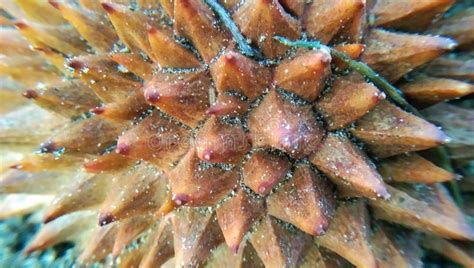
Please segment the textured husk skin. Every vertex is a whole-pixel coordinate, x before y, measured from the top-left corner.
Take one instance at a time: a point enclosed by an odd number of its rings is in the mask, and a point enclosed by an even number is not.
[[[360,267],[422,267],[422,247],[468,267],[474,262],[469,252],[474,236],[474,230],[465,214],[473,210],[468,198],[461,210],[443,183],[449,184],[456,198],[470,189],[455,190],[458,173],[469,174],[464,167],[474,159],[471,151],[474,120],[472,109],[459,107],[467,102],[450,100],[460,98],[469,99],[474,90],[472,83],[472,7],[459,11],[460,4],[443,15],[456,1],[375,0],[301,1],[271,0],[219,1],[228,16],[209,6],[209,0],[118,0],[92,1],[0,0],[0,96],[9,102],[0,108],[0,219],[41,210],[44,225],[24,250],[27,255],[67,241],[75,244],[78,265],[88,266],[98,262],[118,267],[338,267],[350,264]],[[404,110],[391,100],[392,94],[333,53],[334,49],[346,53],[351,60],[362,61],[403,92],[410,103],[422,111],[426,118]],[[306,37],[328,45],[328,49],[292,48],[272,38],[277,35],[293,40]],[[452,162],[441,164],[430,149],[445,145]],[[235,26],[256,56],[250,56],[230,26]]]

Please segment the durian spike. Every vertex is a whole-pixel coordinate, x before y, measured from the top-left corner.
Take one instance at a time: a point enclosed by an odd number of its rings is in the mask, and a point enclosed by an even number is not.
[[[14,145],[10,144],[6,146],[5,144],[1,144],[0,147],[0,174],[1,174],[9,170],[22,160],[25,156],[31,154],[31,151],[34,147],[26,145]]]
[[[84,54],[87,50],[86,44],[80,38],[76,31],[67,25],[61,25],[57,26],[36,24],[25,21],[19,21],[14,23],[19,32],[35,47],[44,47],[53,49],[67,55],[79,55]]]
[[[83,166],[84,170],[89,173],[115,172],[119,172],[123,169],[130,167],[134,161],[126,156],[119,154],[115,152],[111,152],[100,156],[92,160],[85,162]]]
[[[263,54],[269,58],[273,58],[284,55],[288,49],[288,48],[272,38],[276,35],[286,37],[290,39],[298,39],[299,37],[300,25],[298,21],[287,14],[277,0],[258,0],[256,1],[246,1],[237,9],[233,15],[233,19],[240,29],[240,30],[245,37],[251,40],[253,44],[257,46],[262,50]]]
[[[395,82],[404,75],[417,67],[430,61],[436,58],[442,54],[455,48],[458,44],[450,38],[436,36],[409,34],[397,33],[379,29],[373,29],[367,39],[367,46],[361,60],[365,62],[383,77],[390,82]]]
[[[188,130],[184,129],[168,119],[163,117],[159,112],[155,112],[121,135],[118,140],[117,145],[116,152],[132,159],[141,160],[146,160],[162,169],[168,170],[173,163],[177,161],[185,154],[189,147],[189,138],[190,134]]]
[[[132,120],[137,118],[152,107],[146,102],[146,101],[142,93],[141,94],[133,95],[127,97],[121,101],[106,104],[103,106],[97,106],[90,111],[105,118],[119,123],[125,121]]]
[[[456,0],[440,0],[426,1],[410,0],[406,1],[385,0],[377,1],[372,10],[370,15],[374,18],[373,25],[401,29],[411,31],[418,31],[426,29],[436,18],[440,14],[442,14],[448,10],[455,1]]]
[[[140,263],[139,268],[148,268],[159,267],[171,258],[174,254],[174,249],[173,245],[174,241],[173,232],[171,221],[172,217],[165,217],[159,224],[155,231],[148,238],[151,243],[147,251],[143,257]]]
[[[474,112],[473,110],[445,103],[441,103],[424,110],[424,112],[429,120],[440,125],[451,139],[451,140],[446,146],[450,153],[450,158],[460,164],[470,161],[474,158],[474,141],[471,137],[474,132]]]
[[[428,31],[429,33],[434,34],[448,36],[454,38],[459,44],[459,48],[463,49],[467,49],[471,48],[474,44],[474,27],[470,27],[474,24],[474,8],[470,7],[462,10],[449,17],[441,19],[440,21],[436,22],[432,25]]]
[[[15,18],[20,19],[26,19],[26,16],[22,9],[16,4],[12,1],[8,0],[2,0],[0,3],[1,8],[6,12]]]
[[[66,65],[66,59],[63,54],[60,53],[53,50],[52,49],[45,46],[41,46],[43,47],[35,47],[34,50],[38,51],[41,55],[59,71],[64,75],[69,76],[70,76],[70,72],[67,70]]]
[[[72,173],[46,172],[48,171],[30,173],[15,169],[10,169],[0,175],[0,193],[4,194],[7,193],[19,193],[42,194],[54,194],[73,179]]]
[[[410,154],[407,154],[395,156],[381,161],[378,166],[378,170],[385,180],[389,182],[401,182],[416,183],[431,184],[456,179],[457,176],[437,166],[420,156],[414,153]]]
[[[474,228],[465,220],[464,216],[442,185],[437,184],[430,186],[426,186],[423,188],[406,185],[402,190],[391,186],[387,186],[389,192],[393,198],[385,200],[370,200],[370,204],[374,213],[374,217],[387,221],[396,223],[426,232],[435,234],[449,239],[470,240],[474,240]]]
[[[51,72],[57,75],[57,74],[52,66],[48,66],[47,63],[41,55],[37,54],[29,56],[13,55],[0,54],[2,57],[0,62],[1,70],[1,75],[8,75],[14,72],[15,69],[19,68],[23,68],[24,71],[39,72]],[[13,80],[19,80],[12,76]],[[8,68],[12,70],[9,73]],[[15,82],[21,82],[21,80]]]
[[[200,67],[200,63],[196,57],[191,51],[180,44],[173,39],[171,31],[164,29],[160,29],[150,26],[148,29],[148,39],[150,44],[151,54],[150,56],[154,62],[156,62],[160,67],[165,68],[196,68]]]
[[[324,248],[320,247],[319,248],[316,244],[312,244],[305,255],[302,264],[298,267],[305,268],[316,268],[314,267],[328,268],[351,267],[351,265],[349,262],[338,255]]]
[[[240,98],[240,97],[228,94],[219,94],[216,100],[206,112],[207,114],[219,116],[241,116],[248,111],[249,104]]]
[[[284,179],[291,166],[290,162],[285,158],[272,154],[256,151],[258,152],[253,153],[249,160],[244,163],[242,170],[242,176],[243,176],[245,185],[251,188],[255,192],[261,195],[266,195],[270,193],[275,185]]]
[[[118,65],[107,56],[105,55],[90,55],[88,56],[75,57],[69,62],[68,66],[72,68],[75,76],[80,78],[82,81],[90,86],[101,100],[106,103],[111,102],[118,102],[131,95],[132,92],[136,94],[142,94],[140,90],[142,86],[141,82],[134,81],[131,76],[116,71],[119,69]]]
[[[418,244],[419,242],[419,238],[416,234],[407,232],[401,232],[392,228],[388,228],[380,224],[378,224],[370,238],[371,247],[380,268],[401,267],[410,268],[408,267],[419,268],[423,268],[423,263],[421,259],[423,253]]]
[[[212,87],[210,79],[205,71],[201,70],[197,72],[161,74],[156,75],[152,80],[145,84],[145,99],[151,104],[158,107],[163,111],[167,113],[181,121],[185,124],[193,128],[206,117],[206,111],[209,107],[209,91]]]
[[[54,197],[51,195],[46,195],[42,194],[38,195],[26,194],[8,194],[8,195],[0,199],[0,220],[5,220],[13,217],[26,215],[32,213],[41,209],[45,206],[49,204]]]
[[[31,49],[30,44],[18,31],[13,28],[2,27],[0,30],[0,53],[4,55],[11,56],[34,57],[38,55],[38,53]]]
[[[172,194],[171,191],[168,191],[168,193],[164,201],[158,210],[155,214],[156,219],[157,218],[160,218],[166,216],[176,208],[176,205],[172,198]]]
[[[40,83],[44,83],[45,85],[49,85],[57,83],[61,81],[60,75],[50,68],[42,70],[28,70],[29,68],[21,66],[9,66],[3,62],[0,58],[0,76],[3,78],[12,79],[20,86],[16,89],[23,89],[36,86]],[[16,95],[21,97],[21,93]],[[4,79],[0,78],[0,82]],[[35,104],[31,106],[36,106]]]
[[[85,231],[94,227],[94,213],[88,212],[79,212],[72,214],[66,215],[56,220],[42,226],[42,227],[35,237],[27,246],[24,250],[24,254],[30,254],[35,251],[42,251],[59,243],[69,241],[73,242],[85,239],[88,237]]]
[[[141,244],[120,255],[120,260],[118,263],[117,268],[121,268],[138,267],[144,255],[148,250],[147,245],[145,245]]]
[[[258,255],[266,267],[299,267],[300,262],[310,246],[312,237],[298,230],[295,230],[291,232],[279,224],[275,219],[270,216],[265,216],[259,223],[256,228],[255,232],[252,233],[249,240],[255,249]]]
[[[101,1],[95,0],[79,0],[81,6],[82,6],[87,9],[88,9],[97,13],[105,13],[105,11],[102,6],[102,3],[110,3],[126,5],[130,4],[130,0],[99,0]]]
[[[232,197],[226,201],[216,209],[217,220],[222,231],[227,245],[233,254],[237,254],[239,250],[239,246],[252,225],[256,221],[264,214],[264,208],[263,199],[258,199],[248,194],[244,189],[239,188],[235,196]]]
[[[138,11],[131,11],[128,6],[110,3],[102,3],[102,6],[107,13],[109,18],[112,23],[119,38],[132,52],[137,53],[143,52],[150,56],[151,52],[150,45],[148,41],[147,30],[147,24],[153,25],[158,24],[150,20],[149,17]]]
[[[78,9],[68,4],[57,1],[49,0],[49,3],[55,8],[59,10],[62,15],[79,33],[97,52],[109,52],[113,45],[118,39],[117,35],[110,26],[110,22],[108,21],[102,16],[93,12],[89,12],[85,10]]]
[[[365,82],[361,76],[353,72],[351,75],[337,78],[332,86],[331,90],[326,93],[315,103],[315,107],[322,115],[326,120],[329,130],[333,130],[348,126],[368,112],[378,104],[381,100],[385,98],[385,94],[377,89],[373,84]]]
[[[328,182],[324,179],[320,177],[306,165],[299,165],[296,169],[292,178],[289,180],[273,194],[266,199],[267,204],[268,214],[286,222],[293,224],[301,230],[313,236],[321,235],[327,230],[334,207],[333,190]]]
[[[367,5],[367,0],[361,0],[362,8],[358,8],[352,17],[345,25],[341,26],[339,31],[336,35],[332,40],[332,43],[336,44],[337,43],[348,43],[362,42],[368,30],[369,25],[367,13],[368,10]]]
[[[86,113],[92,108],[99,105],[100,101],[91,89],[79,81],[68,81],[62,83],[56,84],[53,86],[45,87],[39,87],[36,89],[29,89],[23,92],[23,96],[34,101],[34,103],[43,108],[50,111],[55,112],[59,115],[66,117],[74,117]]]
[[[171,186],[172,198],[177,206],[185,205],[195,207],[207,206],[214,205],[224,197],[229,194],[231,190],[237,186],[238,174],[236,168],[230,170],[226,170],[220,167],[213,166],[200,168],[200,160],[197,155],[195,149],[191,148],[185,156],[180,161],[176,167],[168,174]]]
[[[131,171],[127,172],[116,178],[117,180],[113,185],[108,193],[105,201],[100,207],[99,225],[104,225],[130,217],[151,214],[157,210],[165,200],[167,193],[167,179],[165,175],[157,175],[158,171],[153,167],[142,164],[137,167],[133,167]]]
[[[6,57],[2,55],[0,59],[0,75],[3,77],[7,77],[24,87],[33,87],[38,85],[38,83],[42,83],[46,85],[57,83],[61,81],[60,73],[55,70],[53,66],[48,66],[41,56],[29,57]]]
[[[299,17],[304,14],[303,13],[305,8],[306,1],[304,0],[279,0],[280,4],[290,13]]]
[[[359,58],[361,56],[365,49],[365,44],[356,43],[354,44],[343,44],[334,46],[334,49],[346,53],[351,59],[355,60]],[[337,57],[332,60],[332,61],[336,66],[336,71],[344,70],[348,68],[348,65],[338,58]]]
[[[61,190],[50,205],[47,207],[42,220],[46,223],[55,220],[55,219],[73,212],[94,209],[104,202],[108,190],[110,185],[111,176],[102,174],[95,175],[83,176],[79,178],[76,178],[77,181]]]
[[[264,266],[251,244],[244,240],[239,248],[238,252],[234,254],[228,247],[224,242],[214,250],[213,249],[212,256],[206,260],[206,268],[218,268],[225,267],[244,268],[248,267],[257,268],[263,268]]]
[[[189,0],[174,0],[174,30],[177,35],[188,38],[192,43],[206,63],[209,63],[223,48],[227,47],[229,39],[226,33],[217,28],[217,24],[214,15],[207,5],[203,1]]]
[[[90,265],[94,263],[103,261],[112,251],[115,239],[118,229],[118,224],[114,223],[106,226],[97,227],[92,236],[88,241],[84,249],[76,261],[81,265]]]
[[[316,243],[321,246],[327,248],[343,257],[357,267],[377,267],[377,263],[374,255],[370,247],[369,240],[369,231],[370,229],[368,211],[364,202],[360,199],[352,202],[341,202],[332,221],[326,234],[315,239]]]
[[[56,156],[52,154],[29,154],[24,157],[21,161],[16,164],[12,165],[11,168],[18,169],[27,172],[37,172],[48,171],[55,172],[72,171],[77,168],[84,159],[83,157],[79,157],[71,155],[66,155]]]
[[[322,254],[319,247],[315,244],[312,244],[308,250],[302,261],[301,265],[299,267],[303,268],[324,267],[329,267],[327,266],[326,266],[325,259]]]
[[[464,81],[469,82],[474,82],[474,59],[472,59],[472,54],[467,54],[456,53],[454,54],[449,54],[438,58],[429,63],[426,69],[426,74],[433,76],[440,77],[455,79]]]
[[[20,92],[18,92],[18,88],[16,89],[11,89],[7,86],[4,85],[8,82],[0,78],[0,84],[2,84],[2,86],[0,86],[0,99],[3,100],[7,100],[8,98],[8,102],[4,102],[0,108],[0,114],[4,114],[11,111],[19,109],[19,108],[27,103],[27,100],[26,100],[22,97]],[[231,104],[229,102],[229,108]]]
[[[316,150],[324,135],[324,131],[318,122],[309,105],[299,106],[293,104],[283,99],[276,90],[271,90],[258,107],[252,111],[249,120],[249,125],[253,147],[274,147],[282,150],[296,158],[301,158],[307,156]]]
[[[316,38],[324,44],[328,43],[346,23],[350,22],[353,18],[356,15],[363,9],[365,5],[363,0],[346,0],[334,2],[333,0],[325,0],[313,2],[307,7],[303,17],[303,26],[311,37]]]
[[[73,122],[68,126],[52,135],[51,137],[41,144],[40,150],[44,152],[52,152],[65,150],[63,151],[67,153],[88,154],[98,154],[115,143],[115,140],[121,131],[120,125],[107,121],[97,116],[95,116],[90,118]]]
[[[202,213],[193,208],[183,208],[175,213],[175,215],[172,219],[174,235],[174,247],[176,262],[179,266],[186,267],[196,267],[202,264],[211,252],[211,250],[218,246],[223,241],[223,237],[215,218],[215,214],[211,212]]]
[[[51,133],[51,131],[60,127],[67,123],[66,119],[46,111],[34,104],[27,104],[14,111],[5,114],[0,116],[0,123],[2,126],[0,129],[0,144],[21,145],[31,145],[35,146],[39,143],[47,138]]]
[[[354,146],[349,139],[342,134],[329,133],[316,152],[310,157],[310,161],[320,170],[324,173],[335,183],[340,186],[350,186],[353,191],[362,196],[374,199],[385,199],[390,197],[385,185],[381,177],[375,169],[374,166],[361,150]]]
[[[406,152],[417,151],[435,147],[445,143],[449,142],[449,138],[437,127],[429,122],[405,111],[385,100],[379,103],[376,107],[356,122],[355,127],[351,129],[351,133],[360,140],[367,144],[369,151],[379,157],[387,157],[400,154]]]
[[[54,69],[47,65],[47,63],[43,57],[38,53],[33,54],[35,55],[15,55],[15,53],[11,54],[12,55],[1,53],[2,56],[1,61],[1,65],[12,68],[24,67],[26,69],[33,71],[47,71],[54,72]]]
[[[275,68],[274,77],[274,83],[278,86],[301,97],[310,101],[314,101],[325,86],[326,79],[331,72],[330,66],[331,58],[330,54],[321,50],[319,51],[312,51],[303,53],[293,59],[282,62]]]
[[[214,163],[229,163],[236,164],[240,162],[245,154],[251,149],[251,145],[249,144],[248,137],[243,128],[239,125],[231,125],[223,123],[216,116],[212,116],[199,131],[195,141],[195,145],[197,156],[203,161]]]
[[[251,101],[255,100],[259,96],[260,96],[268,86],[271,79],[271,71],[253,60],[239,53],[232,51],[228,51],[221,55],[215,62],[211,64],[211,71],[216,87],[217,91],[221,94],[227,91],[235,90],[247,97]]]
[[[61,15],[61,13],[56,10],[45,1],[31,0],[13,0],[14,3],[19,6],[28,19],[35,22],[43,24],[56,25],[60,25],[68,23]]]
[[[154,222],[154,218],[147,216],[134,216],[121,220],[118,224],[118,228],[113,248],[112,253],[112,257],[116,258],[121,255],[123,249],[139,236],[143,232],[150,228],[150,227]]]
[[[456,242],[446,240],[442,238],[434,236],[426,236],[422,241],[422,246],[426,249],[428,249],[448,258],[449,259],[465,267],[474,267],[474,258],[469,254],[473,253],[465,250],[460,245],[455,243]]]
[[[455,99],[460,98],[467,95],[474,94],[474,85],[456,80],[423,76],[419,76],[414,79],[399,85],[399,87],[406,97],[413,103],[419,106],[424,107],[433,105],[446,100]]]

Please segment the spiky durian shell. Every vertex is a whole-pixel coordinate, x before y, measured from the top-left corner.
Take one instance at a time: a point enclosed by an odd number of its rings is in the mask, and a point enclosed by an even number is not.
[[[438,57],[458,45],[468,57],[472,42],[472,8],[432,22],[453,5],[454,1],[348,0],[319,2],[262,0],[221,1],[245,37],[265,55],[263,61],[243,55],[222,22],[202,0],[139,1],[131,7],[129,1],[61,1],[1,0],[3,10],[0,47],[4,56],[1,63],[2,95],[10,101],[2,110],[2,141],[5,166],[12,163],[12,170],[5,170],[0,183],[0,192],[4,195],[2,217],[26,213],[45,207],[44,225],[25,252],[41,250],[63,241],[74,241],[81,252],[78,263],[102,262],[110,253],[119,259],[116,265],[151,267],[174,264],[188,266],[340,266],[346,261],[361,267],[421,265],[420,246],[437,251],[464,265],[473,265],[464,247],[445,239],[473,240],[474,231],[441,183],[457,177],[416,153],[448,142],[447,136],[433,124],[390,103],[384,92],[323,50],[292,50],[272,38],[277,34],[294,40],[305,34],[365,62],[389,81],[398,84],[409,100],[422,107],[473,93],[473,73],[462,53]],[[445,103],[426,109],[427,117],[445,128],[454,141],[447,145],[458,165],[472,160],[472,141],[466,140],[472,133],[472,112]],[[440,34],[457,39],[424,34],[404,33],[380,28]],[[401,230],[387,222],[399,224],[416,231]],[[456,125],[449,117],[464,116]],[[30,153],[39,143],[41,154]],[[22,94],[34,104],[17,97]]]

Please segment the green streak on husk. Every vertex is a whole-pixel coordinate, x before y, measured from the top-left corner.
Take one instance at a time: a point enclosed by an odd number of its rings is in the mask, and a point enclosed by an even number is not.
[[[280,36],[275,36],[274,39],[287,46],[294,47],[298,47],[314,49],[325,49],[330,51],[331,55],[339,59],[348,64],[349,68],[357,72],[367,78],[385,93],[391,100],[404,109],[422,118],[424,117],[417,109],[408,103],[400,93],[398,89],[396,88],[366,64],[362,62],[353,60],[345,53],[324,45],[317,41],[299,40],[293,41]],[[430,150],[433,155],[435,156],[438,161],[440,166],[446,170],[453,173],[453,170],[449,156],[445,148],[441,146]],[[458,182],[454,180],[448,183],[449,187],[458,206],[463,207],[463,201]]]
[[[237,43],[239,49],[244,55],[255,58],[258,60],[263,60],[263,55],[259,51],[249,45],[245,37],[241,33],[239,29],[229,14],[224,7],[215,0],[205,0],[205,2],[219,17],[221,21],[228,29],[231,33],[235,42]]]
[[[337,58],[348,64],[350,69],[354,70],[368,79],[378,87],[384,91],[395,103],[404,109],[418,116],[422,117],[418,110],[407,102],[399,92],[397,88],[392,85],[367,65],[363,62],[352,60],[346,53],[337,50],[328,46],[323,45],[317,41],[310,41],[302,40],[292,41],[280,36],[275,36],[274,39],[278,41],[287,46],[296,47],[300,47],[318,49],[326,49],[330,52],[332,56]]]
[[[313,49],[325,49],[329,51],[332,56],[339,59],[348,65],[350,69],[354,70],[368,79],[384,92],[390,99],[403,109],[423,118],[422,114],[405,100],[400,91],[366,64],[362,62],[353,60],[345,53],[324,45],[317,41],[301,40],[297,40],[293,41],[281,36],[274,36],[273,38],[283,44],[290,47],[299,47]],[[240,51],[245,55],[262,61],[264,58],[260,51],[250,46],[225,8],[216,0],[203,0],[217,15],[225,26],[230,32]],[[439,147],[431,150],[435,157],[440,161],[440,165],[448,171],[454,172],[448,155],[444,147]],[[458,205],[462,206],[463,202],[459,187],[456,181],[449,182],[450,189],[453,194],[455,200]]]

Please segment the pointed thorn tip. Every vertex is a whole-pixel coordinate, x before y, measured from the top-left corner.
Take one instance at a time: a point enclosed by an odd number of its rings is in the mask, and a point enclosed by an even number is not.
[[[105,111],[105,107],[101,106],[100,107],[96,107],[91,109],[90,111],[93,113],[98,115],[103,113]]]
[[[157,33],[157,29],[154,27],[150,25],[147,25],[147,32],[150,34],[155,34]]]
[[[213,115],[217,114],[217,108],[216,110],[215,105],[211,106],[208,110],[207,108],[206,113],[208,115]]]
[[[107,213],[102,213],[99,217],[99,224],[100,226],[104,226],[115,221],[116,220],[114,216],[110,213],[106,212]]]
[[[232,65],[236,64],[236,59],[235,55],[231,54],[226,54],[224,57],[225,61],[229,64],[233,64]]]
[[[128,154],[130,150],[130,146],[128,144],[124,143],[120,143],[116,145],[118,146],[117,147],[116,150],[115,150],[117,154],[127,155]]]
[[[40,146],[40,150],[41,152],[50,153],[56,151],[58,149],[56,145],[52,141],[48,141],[46,142],[41,144]]]
[[[172,198],[172,199],[178,207],[184,205],[189,202],[189,197],[185,194],[175,194]]]
[[[145,92],[145,98],[147,102],[154,103],[158,102],[161,96],[160,95],[156,90],[151,90],[153,91]]]
[[[101,4],[103,8],[106,12],[111,13],[115,11],[115,10],[114,6],[110,3],[104,2],[105,3],[101,3]]]
[[[73,59],[73,60],[69,62],[68,66],[76,70],[80,70],[84,68],[85,67],[87,66],[82,62],[76,59]]]
[[[237,254],[239,249],[239,245],[230,245],[229,248],[231,252],[235,255]]]
[[[203,160],[208,161],[210,161],[212,157],[212,151],[208,149],[204,150],[202,157],[203,157]]]
[[[326,227],[320,224],[321,225],[316,225],[314,229],[314,235],[317,236],[323,235],[326,231]]]
[[[82,166],[85,171],[85,172],[90,173],[96,173],[100,170],[98,170],[96,165],[94,161],[91,161],[84,163],[83,166]]]
[[[27,28],[28,26],[25,22],[21,21],[17,21],[19,22],[15,22],[14,24],[17,28],[22,29]]]
[[[38,93],[34,90],[33,89],[29,89],[25,91],[22,93],[22,97],[23,96],[28,99],[34,99],[38,97]]]
[[[43,218],[43,223],[46,224],[56,219],[57,218],[59,217],[53,213],[47,213]]]
[[[48,1],[50,5],[57,9],[61,8],[60,7],[59,3],[56,1],[50,0]]]

